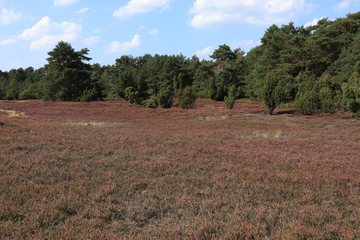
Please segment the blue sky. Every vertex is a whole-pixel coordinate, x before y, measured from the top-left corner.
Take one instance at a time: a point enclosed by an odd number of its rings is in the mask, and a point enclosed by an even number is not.
[[[32,1],[18,0],[0,0],[0,70],[7,71],[13,68],[26,68],[31,66],[36,69],[46,64],[47,53],[54,48],[58,41],[62,40],[71,43],[75,50],[86,48],[90,49],[89,56],[94,59],[90,63],[98,62],[102,65],[114,64],[116,59],[124,55],[140,56],[148,53],[153,54],[177,54],[181,53],[190,58],[195,54],[201,59],[208,59],[214,49],[223,44],[228,44],[234,49],[239,47],[246,52],[258,44],[266,29],[273,24],[282,25],[293,21],[296,26],[316,24],[317,20],[323,17],[327,17],[332,20],[338,17],[345,17],[347,13],[352,13],[360,11],[360,0],[245,0],[104,0],[100,1],[70,0],[36,0]]]

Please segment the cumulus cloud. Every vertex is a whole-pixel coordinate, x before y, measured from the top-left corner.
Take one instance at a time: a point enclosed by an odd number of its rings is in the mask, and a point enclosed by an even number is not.
[[[163,12],[171,9],[171,5],[169,4],[166,5],[162,8],[160,12],[162,13]]]
[[[307,2],[307,0],[245,0],[241,1],[225,0],[196,0],[189,12],[195,16],[187,22],[191,27],[199,28],[218,27],[252,25],[267,26],[272,24],[287,23],[297,18],[312,12],[317,6],[311,2]]]
[[[88,38],[86,38],[84,39],[84,43],[89,46],[93,46],[102,38],[99,36],[92,37],[92,36]]]
[[[52,22],[49,17],[45,16],[35,25],[31,28],[24,30],[22,34],[17,37],[18,39],[29,40],[33,40],[30,46],[31,51],[32,50],[49,49],[54,47],[59,41],[64,41],[68,42],[75,41],[79,36],[82,30],[82,26],[77,24],[73,22],[68,22],[66,21],[61,23]]]
[[[55,0],[54,2],[54,6],[67,6],[69,5],[74,4],[79,1],[77,0]]]
[[[89,7],[81,9],[78,11],[73,12],[79,14],[87,12],[89,9]]]
[[[0,25],[8,25],[14,22],[15,22],[19,21],[22,17],[23,16],[19,13],[14,13],[16,12],[12,11],[6,9],[2,9],[0,12]]]
[[[352,0],[345,0],[341,2],[333,7],[334,12],[338,12],[340,11],[349,9],[350,6],[352,2]]]
[[[15,39],[6,39],[8,40],[4,40],[0,42],[1,45],[7,45],[12,44],[17,42],[17,40]]]
[[[154,36],[159,34],[160,33],[159,30],[155,29],[154,29],[150,31],[149,30],[149,34]]]
[[[124,6],[119,8],[119,10],[114,12],[113,16],[122,19],[126,19],[131,17],[136,14],[138,14],[147,13],[159,8],[162,8],[162,11],[164,11],[171,8],[169,3],[173,0],[130,0],[127,5]]]
[[[129,51],[139,46],[140,46],[141,42],[140,35],[135,35],[131,42],[129,42],[121,43],[117,41],[114,41],[108,46],[103,47],[105,48],[104,54],[105,53],[109,54],[114,53],[120,53]]]
[[[261,45],[261,41],[256,42],[253,40],[244,40],[242,41],[233,41],[233,43],[231,45],[232,48],[246,48],[253,47]]]
[[[196,52],[195,55],[199,56],[197,57],[202,56],[207,56],[212,54],[214,50],[213,47],[210,46],[202,50]]]
[[[322,17],[319,19],[315,18],[315,19],[312,20],[314,21],[308,22],[303,26],[306,28],[312,26],[314,26],[318,24],[318,20],[319,21],[325,18],[326,17]]]

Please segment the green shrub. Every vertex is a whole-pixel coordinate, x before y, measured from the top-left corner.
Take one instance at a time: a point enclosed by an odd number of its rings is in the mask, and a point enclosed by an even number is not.
[[[328,100],[323,101],[321,105],[321,108],[322,112],[327,113],[332,113],[336,110],[335,109],[334,101],[330,99],[326,99]]]
[[[215,80],[213,77],[211,77],[208,79],[208,83],[207,90],[208,98],[214,100],[216,95],[217,91]]]
[[[319,92],[319,98],[321,102],[321,110],[326,113],[333,112],[334,112],[335,108],[334,102],[335,92],[330,89],[330,88],[326,86],[327,87],[322,87]]]
[[[294,103],[293,103],[289,102],[291,103],[283,103],[278,106],[277,105],[277,109],[288,109],[295,108],[295,107]]]
[[[341,88],[342,90],[342,98],[341,103],[340,105],[343,110],[352,112],[354,114],[358,112],[358,104],[360,101],[360,78],[358,73],[354,72],[347,83],[343,83]]]
[[[208,94],[206,89],[205,89],[201,91],[198,91],[197,96],[197,98],[204,99],[208,98]]]
[[[357,113],[351,113],[351,117],[354,119],[360,120],[360,112],[355,112]]]
[[[215,98],[214,100],[219,101],[223,101],[225,96],[226,96],[227,88],[221,80],[217,85],[217,88]]]
[[[284,71],[279,69],[277,69],[272,71],[267,74],[264,80],[263,91],[263,99],[264,103],[268,109],[270,115],[272,114],[276,107],[282,103],[287,102],[290,98],[290,94],[291,90],[289,90],[291,85],[294,79]]]
[[[26,89],[19,94],[19,98],[20,100],[27,99],[36,99],[40,98],[40,97],[39,93],[32,91],[30,90],[32,89]]]
[[[136,101],[136,100],[138,96],[138,91],[134,90],[136,89],[132,87],[127,87],[125,90],[125,99],[130,103],[132,104],[137,102]]]
[[[91,90],[86,88],[83,92],[83,94],[81,96],[80,101],[81,103],[85,102],[89,102],[95,99],[93,98],[96,97],[95,94],[95,87]]]
[[[177,96],[179,103],[179,104],[182,109],[186,109],[191,108],[194,104],[196,100],[197,85],[193,85],[192,87],[188,86],[184,89],[179,89],[178,92]]]
[[[308,91],[302,96],[297,98],[296,103],[295,101],[295,106],[300,112],[301,113],[305,115],[312,115],[316,113],[317,113],[318,108],[320,103],[319,104],[319,100],[317,94],[312,91]]]
[[[173,103],[173,95],[170,89],[170,87],[166,87],[168,88],[162,88],[160,91],[158,98],[160,107],[165,108],[171,108],[171,107]]]
[[[340,105],[341,95],[340,91],[341,87],[335,80],[335,77],[333,77],[329,74],[326,74],[326,75],[320,78],[316,83],[313,89],[314,92],[315,90],[318,94],[320,102],[320,106],[319,106],[323,112],[327,113],[332,112],[334,112],[336,107]]]
[[[235,101],[234,97],[233,96],[229,96],[227,98],[225,95],[224,101],[227,109],[232,109],[234,107]]]
[[[348,111],[352,111],[350,112],[355,113],[359,112],[360,108],[360,105],[358,101],[353,100],[349,100],[347,106]]]
[[[235,85],[232,85],[229,90],[228,94],[229,95],[224,97],[224,101],[227,109],[232,109],[234,106],[235,102],[235,98],[238,92]]]
[[[146,101],[145,106],[145,107],[150,108],[156,108],[158,107],[158,103],[157,99],[155,95],[152,95],[149,100]]]
[[[241,87],[237,88],[235,87],[237,86],[233,85],[229,88],[228,95],[228,96],[232,96],[235,98],[233,99],[238,99],[241,92]]]

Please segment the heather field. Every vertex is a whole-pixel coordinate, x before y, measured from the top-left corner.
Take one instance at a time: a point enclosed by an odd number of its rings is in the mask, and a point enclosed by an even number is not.
[[[197,99],[195,109],[183,110],[178,107],[167,109],[136,108],[120,99],[108,99],[102,102],[79,103],[69,102],[15,101],[0,101],[0,182],[0,239],[360,239],[360,121],[350,119],[349,113],[340,112],[307,116],[300,115],[291,110],[276,110],[274,116],[267,115],[263,104],[245,100],[237,101],[233,110],[224,109],[224,102]]]

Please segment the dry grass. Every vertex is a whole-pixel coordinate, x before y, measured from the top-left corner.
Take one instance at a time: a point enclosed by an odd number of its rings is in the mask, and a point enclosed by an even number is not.
[[[198,120],[203,121],[220,121],[229,119],[229,115],[214,115],[210,116],[203,116],[205,117],[200,116],[196,119]]]
[[[104,125],[104,122],[94,122],[88,121],[90,122],[71,122],[63,123],[66,125],[81,126],[100,126]]]
[[[0,115],[4,115],[8,117],[22,117],[26,116],[25,113],[26,112],[17,112],[13,110],[8,110],[0,109]]]
[[[38,101],[0,101],[0,109],[27,113],[27,118],[0,116],[0,239],[360,239],[360,150],[359,122],[348,118],[348,113],[338,112],[332,115],[317,115],[309,117],[281,112],[274,116],[266,115],[263,104],[245,101],[237,102],[233,110],[223,109],[224,103],[201,99],[196,102],[196,109],[184,110],[176,107],[171,109],[152,109],[134,108],[122,100],[110,99],[105,102],[77,103],[62,102],[42,103]]]

